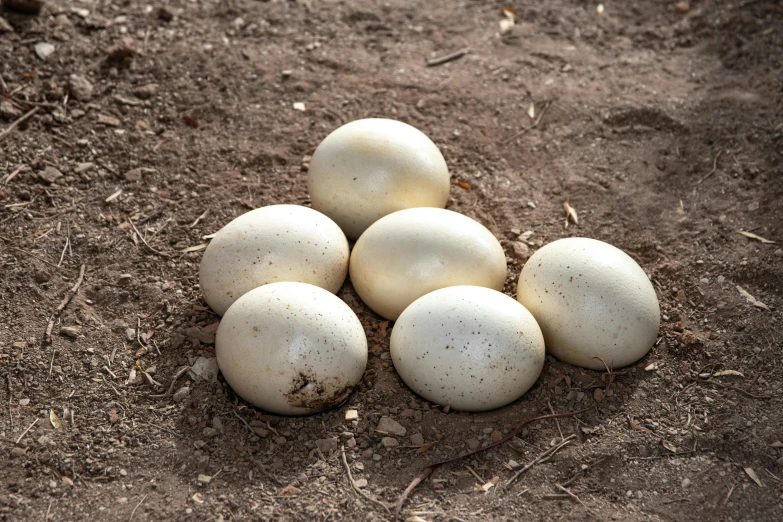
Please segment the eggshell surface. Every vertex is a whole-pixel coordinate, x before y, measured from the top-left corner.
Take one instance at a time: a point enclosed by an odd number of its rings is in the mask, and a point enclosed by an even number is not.
[[[535,382],[541,373],[545,358],[544,340],[540,328],[531,314],[511,297],[491,289],[472,286],[454,286],[432,292],[418,299],[403,312],[393,327],[390,343],[390,352],[395,368],[401,377],[412,390],[429,401],[464,411],[486,411],[506,405],[522,396]]]
[[[333,293],[338,291],[346,277],[350,252],[347,239],[340,229],[331,219],[312,209],[296,205],[274,205],[256,209],[237,217],[218,232],[207,247],[201,262],[199,277],[201,290],[208,305],[219,315],[223,315],[232,303],[245,293],[259,286],[271,283],[288,281],[309,283],[323,288]]]
[[[324,410],[341,402],[361,379],[367,363],[368,351],[366,336],[358,318],[342,300],[325,290],[305,283],[283,282],[269,284],[247,292],[228,309],[219,326],[216,337],[216,352],[218,365],[227,382],[240,397],[261,409],[283,415],[304,415]]]
[[[449,195],[450,179],[447,165],[437,146],[423,133],[410,125],[395,120],[370,118],[350,122],[332,132],[319,145],[311,158],[308,174],[308,186],[313,207],[333,219],[350,239],[356,239],[373,223],[383,216],[402,209],[417,207],[445,207]]]
[[[506,264],[504,251],[495,236],[478,222],[466,216],[445,209],[417,208],[399,211],[382,218],[372,225],[357,241],[352,252],[349,269],[352,284],[363,301],[376,312],[387,319],[396,319],[408,305],[420,297],[440,288],[459,285],[472,285],[502,290],[506,275]]]
[[[547,351],[564,362],[595,370],[604,369],[604,362],[611,368],[623,367],[638,361],[651,349],[659,331],[660,321],[660,307],[655,291],[647,275],[635,261],[621,250],[601,241],[585,238],[567,238],[552,242],[539,249],[524,265],[518,283],[518,299],[536,318],[545,338]]]

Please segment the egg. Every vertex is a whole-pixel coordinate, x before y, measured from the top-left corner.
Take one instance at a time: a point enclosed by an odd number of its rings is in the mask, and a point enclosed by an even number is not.
[[[361,299],[378,314],[388,319],[396,319],[408,305],[420,297],[440,288],[459,285],[472,285],[502,290],[506,275],[506,263],[504,251],[495,236],[481,224],[466,216],[445,209],[415,208],[396,212],[382,218],[368,228],[356,243],[351,255],[349,270],[351,282]]]
[[[205,252],[200,265],[199,282],[205,301],[218,315],[223,315],[232,303],[245,293],[259,286],[275,282],[293,281],[313,284],[334,293],[338,291],[346,277],[350,253],[347,239],[339,227],[328,217],[310,208],[294,205],[273,205],[256,209],[239,216],[217,232]]]
[[[401,121],[371,118],[350,122],[332,132],[319,144],[310,161],[308,172],[308,185],[313,207],[333,219],[350,239],[356,239],[373,223],[382,217],[398,210],[416,207],[445,207],[449,195],[450,179],[447,165],[437,146],[421,131]]]
[[[434,291],[418,299],[403,311],[393,328],[390,343],[390,352],[395,369],[406,384],[421,397],[440,405],[449,405],[456,410],[481,411],[495,409],[513,402],[531,388],[541,373],[545,358],[544,338],[538,325],[528,310],[509,296],[487,288],[472,286],[455,286]]]
[[[259,287],[244,294],[228,310],[219,325],[215,341],[218,366],[231,388],[246,401],[266,411],[284,415],[307,415],[335,406],[347,397],[362,377],[368,358],[367,340],[359,319],[343,301],[326,290],[309,284],[293,282],[280,282]]]
[[[627,366],[641,359],[651,348],[656,339],[660,324],[660,307],[655,291],[647,275],[635,261],[621,250],[604,242],[587,238],[567,238],[552,242],[539,249],[525,264],[519,277],[517,298],[535,317],[543,332],[548,352],[564,362],[595,370],[604,369],[604,361],[611,369]]]

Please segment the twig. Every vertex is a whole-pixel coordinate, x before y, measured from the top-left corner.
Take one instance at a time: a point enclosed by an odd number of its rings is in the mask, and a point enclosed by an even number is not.
[[[156,254],[166,258],[170,257],[170,255],[159,251],[150,246],[138,230],[130,218],[127,219],[134,231],[141,240],[146,247],[151,251]]]
[[[4,179],[4,183],[2,184],[6,185],[19,174],[24,167],[24,165],[23,164],[18,166],[15,170]]]
[[[10,373],[6,374],[8,394],[9,398],[8,406],[9,414],[9,421],[10,429],[13,430],[13,424],[12,405],[13,397],[12,388],[11,377]]]
[[[427,60],[427,66],[437,66],[460,58],[470,52],[470,48],[464,48],[440,57]]]
[[[723,503],[724,505],[727,504],[737,484],[737,482],[735,482],[730,488]]]
[[[168,389],[166,393],[162,394],[155,395],[151,395],[148,397],[155,398],[160,398],[167,397],[171,396],[177,380],[188,371],[193,367],[190,366],[184,366],[173,376],[172,380]]]
[[[45,515],[45,521],[43,522],[47,522],[49,517],[50,512],[53,501],[53,498],[49,503],[46,514]]]
[[[6,128],[4,131],[0,132],[0,142],[9,134],[19,125],[40,110],[40,107],[36,106],[25,114],[19,118]]]
[[[189,225],[189,229],[194,227],[208,214],[209,210],[210,209],[207,209],[199,216],[195,219],[193,223]]]
[[[135,513],[139,506],[141,505],[148,495],[149,494],[145,494],[141,499],[136,505],[132,511],[129,518],[129,522],[132,520]]]
[[[546,415],[535,417],[524,422],[519,425],[500,440],[487,446],[460,456],[454,457],[431,464],[420,471],[403,492],[397,502],[394,509],[394,519],[398,517],[404,503],[411,491],[441,466],[447,464],[463,459],[494,448],[503,444],[517,435],[527,426],[535,422],[557,418],[571,417],[583,414],[598,406],[596,401],[592,405],[585,409],[572,412]]]
[[[360,489],[356,484],[352,476],[349,465],[348,465],[344,449],[344,445],[341,445],[341,456],[342,462],[346,470],[352,489],[358,494],[365,499],[374,504],[382,508],[389,516],[391,513],[386,505],[379,501],[371,497],[365,492]]]
[[[737,387],[731,385],[727,385],[714,381],[709,381],[709,383],[725,389],[728,389],[736,391],[750,398],[761,400],[771,399],[773,397],[769,395],[757,395],[749,392]]]
[[[563,439],[563,441],[557,445],[549,448],[540,454],[534,459],[522,468],[523,469],[518,470],[512,478],[507,481],[506,486],[510,485],[522,474],[549,456],[553,455],[563,447],[571,443],[576,437],[576,435],[571,435],[567,438]]]
[[[2,74],[0,74],[0,88],[2,88],[2,93],[4,94],[9,91],[6,83],[3,78]]]
[[[52,371],[53,367],[53,362],[57,352],[57,350],[54,350],[50,361],[50,365],[48,374],[46,380],[48,381],[51,376]]]
[[[250,432],[252,434],[257,437],[259,437],[259,436],[247,422],[243,417],[236,412],[234,412],[234,414],[247,428]]]
[[[61,266],[67,249],[69,245],[70,241],[69,237],[67,237],[57,265],[57,268]]]
[[[77,292],[83,281],[86,268],[86,264],[81,264],[79,275],[75,284],[68,292],[52,315],[47,325],[44,341],[45,344],[49,344],[52,342],[51,335],[54,323],[57,318]]]
[[[15,442],[15,446],[16,444],[17,446],[27,432],[38,422],[38,418],[36,418],[27,429],[25,429],[23,433],[19,436]]]
[[[34,258],[48,265],[53,268],[60,270],[61,269],[59,266],[44,259],[31,252],[9,244],[9,248],[25,254]],[[9,243],[13,242],[6,237],[0,236],[0,238]]]
[[[565,487],[559,484],[555,484],[555,487],[564,492],[583,506],[587,507],[575,494]]]
[[[559,420],[555,419],[555,423],[556,425],[561,438],[561,441],[564,440],[564,437],[558,421]],[[552,403],[548,403],[549,408],[551,413],[554,414],[555,412],[551,404]]]
[[[717,162],[719,158],[723,152],[722,148],[715,157],[713,167],[711,171],[699,180],[697,181],[696,185],[699,185],[707,179],[716,172],[717,166]]]

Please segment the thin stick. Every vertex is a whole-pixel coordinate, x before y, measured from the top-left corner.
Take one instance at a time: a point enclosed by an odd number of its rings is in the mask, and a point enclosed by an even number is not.
[[[427,66],[437,66],[460,58],[470,52],[470,48],[464,48],[440,57],[427,60]]]
[[[420,471],[403,492],[397,502],[394,509],[394,519],[398,517],[404,503],[410,493],[423,481],[442,465],[449,464],[491,449],[503,444],[517,435],[527,426],[535,422],[557,418],[578,416],[591,410],[597,406],[597,401],[590,406],[582,410],[571,412],[552,415],[545,415],[532,418],[520,424],[500,440],[485,447],[468,453],[464,455],[454,457],[431,464]]]
[[[247,428],[250,432],[250,433],[256,437],[260,437],[259,436],[247,422],[236,412],[234,412],[234,414]]]
[[[22,439],[33,426],[38,422],[38,418],[36,418],[27,429],[24,430],[24,431],[18,438],[15,442],[15,446],[16,444],[17,446]]]
[[[36,106],[7,127],[4,131],[0,132],[0,142],[9,134],[19,125],[40,110],[40,106]]]
[[[210,209],[206,209],[201,215],[197,217],[193,223],[189,225],[189,229],[194,227],[208,214],[209,210]]]
[[[130,218],[127,219],[136,234],[141,240],[146,247],[151,251],[156,254],[166,258],[170,257],[170,255],[159,251],[150,246],[148,243],[140,233]]]
[[[719,158],[723,152],[722,148],[715,157],[713,167],[711,171],[699,180],[697,181],[696,185],[699,185],[707,179],[716,172],[717,166],[717,162]]]
[[[565,487],[559,484],[555,484],[555,486],[559,489],[564,492],[583,506],[587,507],[577,496]]]
[[[2,88],[2,92],[3,94],[9,91],[7,85],[2,76],[2,74],[0,74],[0,88]]]
[[[61,268],[57,265],[46,260],[29,251],[20,248],[12,245],[7,245],[12,249],[32,257],[48,265],[53,268],[60,270]],[[0,238],[10,243],[12,241],[4,237],[0,236]]]
[[[191,366],[185,366],[179,370],[173,377],[169,387],[165,394],[154,395],[150,395],[150,397],[155,398],[159,398],[171,396],[177,380],[188,371],[191,369]]]
[[[349,465],[348,465],[344,449],[344,445],[341,445],[341,456],[342,462],[346,470],[351,486],[355,492],[365,499],[374,504],[384,509],[384,510],[389,516],[391,513],[386,505],[379,501],[372,498],[365,492],[360,489],[356,484],[352,476]]]
[[[769,395],[757,395],[746,391],[740,388],[731,385],[727,385],[713,381],[709,381],[709,383],[725,389],[728,389],[736,391],[750,398],[761,400],[771,399],[773,397]]]
[[[152,241],[155,237],[157,235],[167,226],[170,221],[171,223],[171,218],[169,218],[156,231],[150,236],[149,241]]]
[[[129,522],[132,520],[135,513],[138,508],[141,504],[146,498],[148,494],[145,494],[142,498],[136,505],[131,513],[130,517],[129,518]]]
[[[48,374],[46,380],[48,381],[51,376],[52,371],[53,367],[53,362],[57,352],[57,350],[54,350],[50,361],[50,365]]]
[[[47,522],[49,517],[50,512],[53,501],[53,498],[49,503],[45,517],[45,522]]]
[[[57,265],[59,267],[61,266],[67,249],[70,241],[69,237],[67,237]]]
[[[563,447],[571,443],[576,437],[576,435],[570,435],[569,437],[564,439],[561,443],[548,449],[540,454],[532,461],[519,470],[515,474],[511,479],[507,481],[506,486],[510,485],[522,474],[547,457],[553,455]]]
[[[6,177],[4,181],[4,185],[6,185],[19,174],[24,167],[23,163],[17,167],[13,172]]]
[[[501,142],[505,145],[509,144],[515,139],[519,137],[529,131],[537,127],[540,123],[544,115],[552,104],[553,104],[553,100],[549,100],[543,108],[534,122],[529,126],[522,129],[510,137]]]
[[[560,427],[559,422],[556,418],[555,422],[562,441],[564,438],[562,431]],[[555,414],[555,412],[551,404],[552,403],[548,403],[551,414]]]
[[[51,317],[47,325],[44,342],[45,344],[49,344],[52,342],[51,335],[55,320],[65,308],[72,298],[77,292],[83,281],[86,268],[86,264],[82,264],[80,270],[78,278],[76,282],[66,295]]]
[[[8,407],[9,413],[9,421],[10,429],[13,430],[13,422],[12,407],[13,395],[12,390],[11,375],[7,373],[7,384],[9,399]]]
[[[727,504],[735,488],[737,483],[735,482],[730,488],[725,499],[724,500],[723,505]]]

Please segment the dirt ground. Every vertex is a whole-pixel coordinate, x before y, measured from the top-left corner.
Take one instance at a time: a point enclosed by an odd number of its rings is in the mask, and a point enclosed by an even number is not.
[[[534,424],[511,443],[440,469],[409,496],[401,515],[432,521],[529,520],[783,520],[783,218],[783,4],[774,0],[694,0],[688,8],[671,0],[631,0],[603,4],[572,0],[533,3],[491,2],[173,0],[165,3],[124,0],[50,1],[38,17],[0,11],[0,70],[8,90],[0,109],[0,303],[0,516],[4,520],[389,520],[384,508],[351,491],[339,446],[367,496],[391,506],[423,465],[489,444],[534,415],[583,409],[599,398],[599,407],[577,418]],[[389,326],[362,304],[348,282],[338,295],[356,311],[367,331],[371,354],[364,382],[343,406],[308,418],[269,417],[238,399],[222,379],[208,375],[217,317],[204,306],[196,280],[199,262],[206,236],[250,208],[277,203],[307,204],[306,161],[321,139],[344,122],[371,116],[401,119],[426,132],[442,150],[455,181],[448,207],[476,218],[501,239],[509,257],[507,293],[513,296],[523,259],[543,244],[568,235],[594,237],[623,248],[650,274],[662,306],[661,340],[641,362],[618,372],[608,391],[604,374],[572,367],[549,358],[538,384],[511,406],[479,415],[444,411],[416,397],[395,374],[388,353]],[[524,464],[571,434],[576,440],[508,485],[510,460]],[[384,415],[402,424],[397,448],[385,449],[375,428]],[[46,325],[85,265],[83,284],[53,324],[52,343],[45,343]],[[500,35],[501,7],[515,6],[517,21],[511,32]],[[428,68],[426,60],[469,47],[460,59]],[[566,200],[578,212],[579,224],[564,227]],[[502,481],[485,494],[474,487],[496,476]],[[779,242],[772,244],[741,236],[739,229]],[[8,133],[9,125],[31,109],[37,111]],[[203,371],[178,375],[179,370],[196,363]],[[359,410],[358,421],[344,420],[348,409]]]

